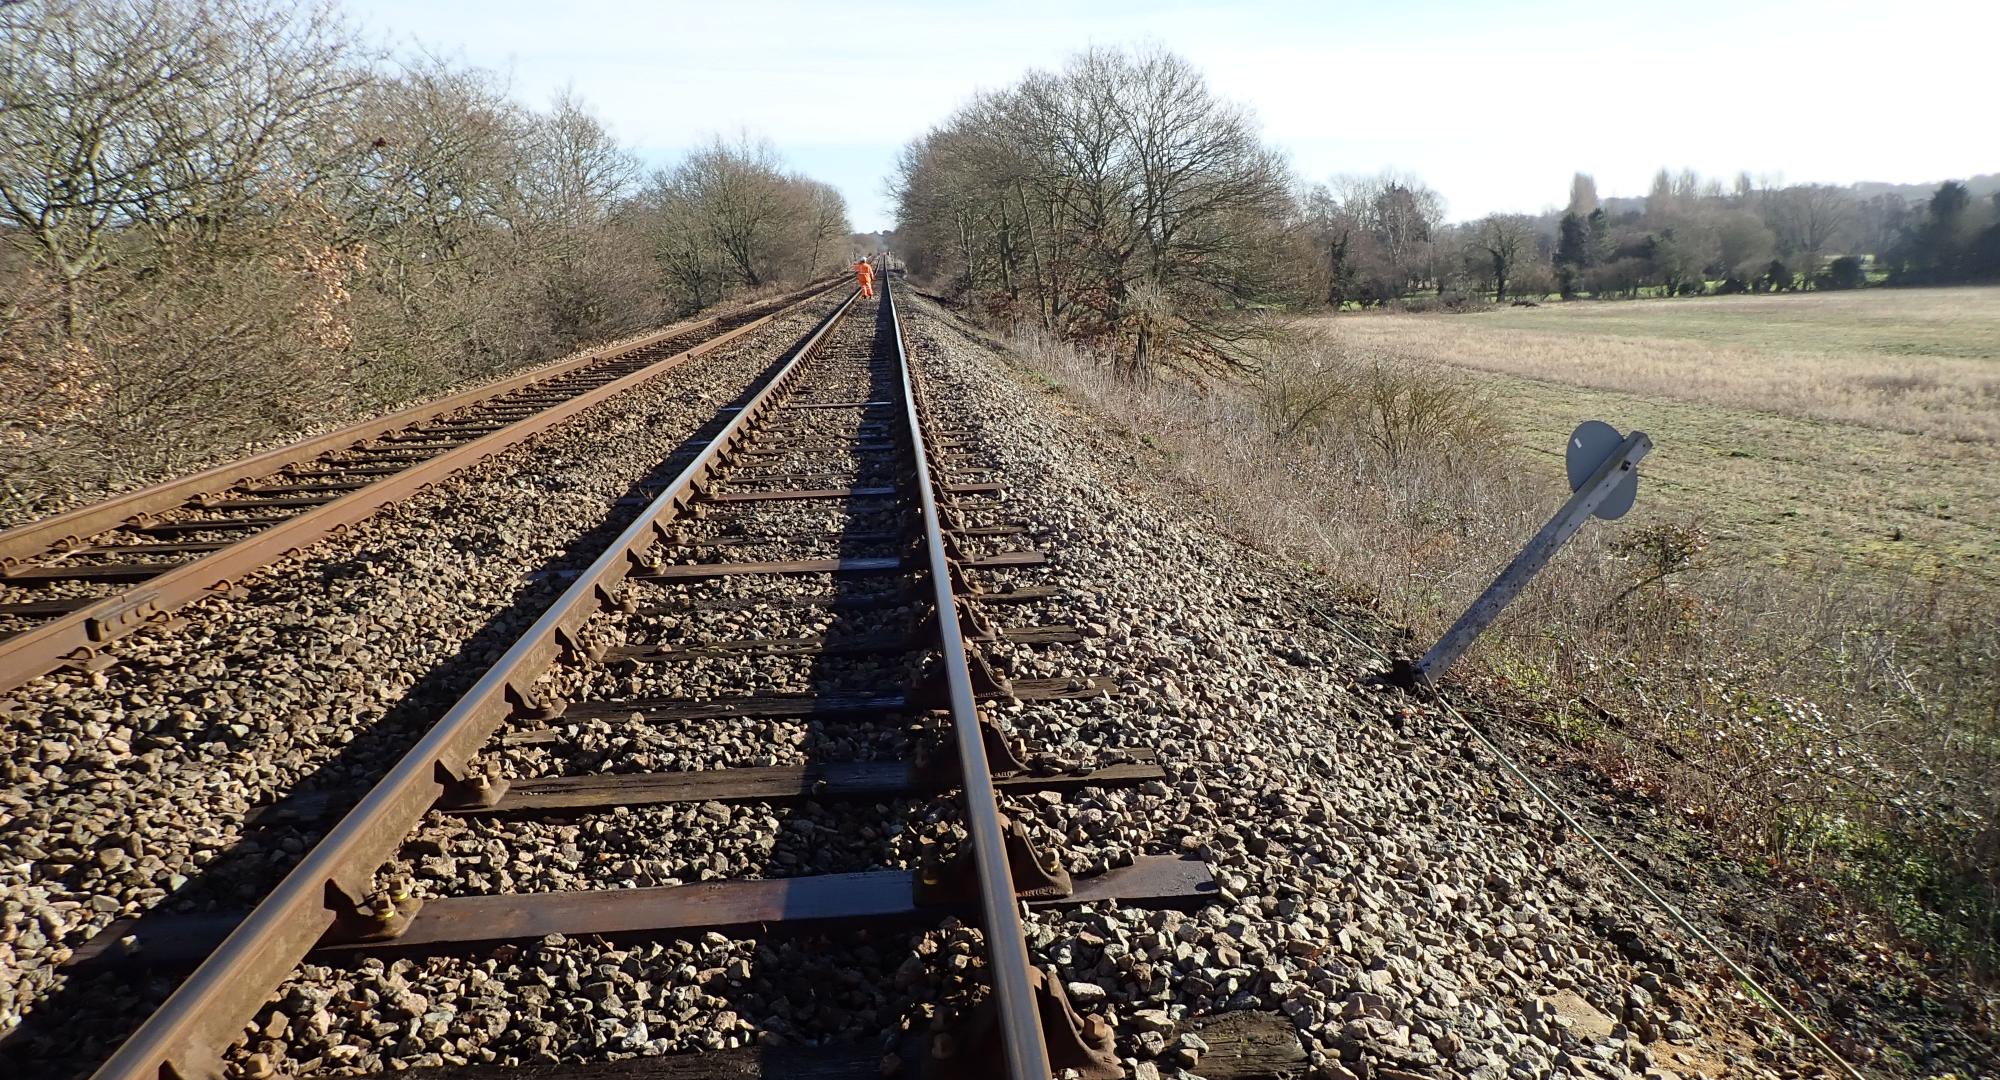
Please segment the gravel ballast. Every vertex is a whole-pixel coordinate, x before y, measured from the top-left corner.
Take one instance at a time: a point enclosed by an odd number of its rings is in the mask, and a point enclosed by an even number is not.
[[[120,642],[117,666],[96,675],[54,673],[6,695],[4,829],[0,829],[0,1033],[37,1014],[52,1029],[9,1039],[7,1052],[33,1062],[46,1049],[60,1050],[69,1069],[88,1072],[100,1048],[163,994],[163,985],[68,987],[55,965],[113,918],[151,910],[239,909],[266,889],[557,594],[672,473],[664,467],[679,446],[795,344],[839,301],[830,295],[509,450],[179,613],[185,626]],[[324,803],[308,823],[249,822],[254,810],[303,792]]]
[[[1300,601],[1318,590],[1295,570],[1243,548],[1202,504],[1147,476],[1135,440],[1113,438],[919,299],[909,320],[940,419],[971,430],[1008,485],[1009,509],[1030,516],[1055,564],[1036,579],[1065,590],[1046,615],[1092,628],[1081,644],[1031,650],[999,647],[1003,669],[1016,676],[1115,674],[1124,691],[1108,700],[1048,702],[995,711],[1033,749],[1133,747],[1158,751],[1170,777],[1164,786],[1017,803],[1064,844],[1073,871],[1146,853],[1190,852],[1208,861],[1224,886],[1222,901],[1193,915],[1124,911],[1033,919],[1039,958],[1058,965],[1075,998],[1114,1017],[1133,1071],[1201,1070],[1165,1027],[1193,1015],[1247,1008],[1279,1011],[1292,1021],[1322,1076],[1785,1076],[1810,1067],[1802,1051],[1767,1051],[1746,1023],[1771,1024],[1707,963],[1523,791],[1499,780],[1499,765],[1435,709],[1370,682],[1394,636],[1364,613]]]
[[[1127,864],[1135,855],[1184,854],[1207,860],[1224,886],[1219,902],[1194,912],[1119,910],[1036,916],[1028,924],[1036,961],[1056,968],[1077,1006],[1110,1019],[1132,1076],[1200,1076],[1202,1045],[1184,1021],[1217,1011],[1260,1008],[1288,1018],[1319,1077],[1788,1075],[1790,1060],[1755,1061],[1757,1042],[1736,1028],[1747,1009],[1544,814],[1494,778],[1496,768],[1428,708],[1366,684],[1375,655],[1329,621],[1387,642],[1389,634],[1358,613],[1302,614],[1287,571],[1229,542],[1201,509],[1148,489],[1086,421],[1062,419],[949,322],[919,304],[908,318],[939,422],[967,432],[1006,496],[973,511],[974,525],[1023,520],[1054,559],[1050,567],[985,575],[986,584],[1055,584],[1062,598],[991,612],[1001,624],[1076,623],[1086,638],[1073,646],[993,648],[996,665],[1013,677],[1113,675],[1122,692],[1106,699],[994,706],[993,714],[1035,750],[1090,762],[1127,748],[1159,752],[1169,779],[1142,787],[1006,798],[1007,809],[1078,874]],[[553,939],[487,955],[345,969],[308,964],[271,1017],[290,1034],[242,1047],[301,1070],[358,1071],[458,1062],[541,1063],[803,1041],[889,1046],[899,1031],[924,1029],[953,956],[977,960],[978,932],[949,925],[899,937],[757,941],[724,935],[642,948]],[[645,886],[713,876],[835,871],[908,862],[907,832],[939,834],[938,806],[820,808],[748,804],[641,810],[560,823],[429,823],[398,866],[422,891]],[[510,773],[528,775],[854,759],[905,753],[891,729],[858,741],[808,740],[807,725],[764,722],[661,725],[558,721],[558,743],[508,751]],[[709,660],[625,674],[558,673],[564,695],[703,695],[794,689],[816,677],[861,687],[885,674],[836,665],[810,672],[788,661]],[[589,632],[611,643],[824,633],[826,614],[774,607],[598,621]],[[644,588],[639,604],[669,608],[699,599],[825,595],[829,581],[789,578]],[[824,508],[787,508],[743,520],[715,512],[687,528],[688,539],[843,527],[847,518]],[[405,987],[459,987],[388,1023],[361,1007]],[[883,838],[859,832],[878,814],[900,823]],[[844,977],[813,982],[802,955]],[[609,854],[594,867],[595,828]]]
[[[999,624],[1074,623],[1080,643],[987,648],[1009,677],[1112,676],[1120,692],[1107,698],[993,705],[990,714],[1034,751],[1091,763],[1131,750],[1157,752],[1168,779],[1138,787],[1004,798],[1005,808],[1078,875],[1161,854],[1202,858],[1223,886],[1216,902],[1192,912],[1105,909],[1030,917],[1033,959],[1056,969],[1074,1004],[1111,1022],[1130,1076],[1200,1077],[1206,1045],[1187,1021],[1237,1009],[1277,1013],[1297,1032],[1310,1075],[1331,1079],[1820,1076],[1823,1068],[1525,791],[1503,780],[1498,762],[1437,708],[1370,682],[1395,632],[1290,567],[1243,547],[1200,501],[1157,477],[1136,440],[1110,435],[927,301],[905,300],[904,318],[937,420],[969,435],[969,455],[1006,488],[973,524],[1026,523],[1049,566],[981,575],[982,583],[1057,586],[1060,598],[990,611]],[[41,685],[63,719],[16,746],[39,769],[40,740],[68,748],[54,778],[10,779],[9,811],[40,824],[9,829],[5,857],[7,947],[28,959],[0,1021],[62,984],[49,959],[119,913],[156,905],[163,873],[200,879],[168,903],[242,908],[313,836],[309,828],[242,829],[241,814],[308,776],[352,797],[566,582],[520,575],[580,563],[502,513],[453,534],[459,496],[371,523],[339,557],[307,562],[342,606],[300,615],[300,590],[203,603],[189,631],[225,648],[160,648],[152,666]],[[800,1042],[889,1047],[902,1032],[920,1032],[983,953],[977,930],[951,923],[909,931],[759,941],[719,934],[636,945],[551,937],[470,956],[303,966],[235,1054],[238,1066],[339,1074],[465,1062],[549,1063]],[[546,821],[428,820],[391,869],[429,896],[556,888],[615,888],[913,865],[919,843],[953,833],[949,799],[836,804],[695,804]],[[907,724],[720,720],[674,726],[558,719],[552,740],[504,751],[508,774],[530,776],[901,758],[917,739]],[[918,605],[834,615],[781,602],[848,588],[809,577],[632,586],[639,605],[672,610],[698,599],[762,597],[775,605],[593,622],[593,641],[652,644],[898,630],[917,621]],[[556,674],[566,697],[703,696],[808,687],[877,687],[922,675],[921,661],[888,655],[834,663],[735,657]],[[476,488],[528,521],[595,515],[632,480],[601,482],[581,460],[585,447],[628,445],[599,429],[575,434],[577,460],[545,450]],[[683,562],[832,554],[789,540],[704,551],[703,540],[891,527],[889,518],[783,503],[748,517],[710,512],[686,524]],[[141,816],[147,839],[121,857],[95,848],[113,814]],[[632,443],[671,447],[749,377],[688,402],[677,437]],[[769,461],[769,472],[836,472],[849,461]],[[1029,544],[1025,537],[974,546],[984,552]]]
[[[1091,630],[1083,644],[1056,649],[1000,649],[1012,675],[1117,674],[1126,692],[1107,702],[1041,704],[1003,714],[1038,748],[1135,746],[1158,750],[1172,777],[1165,792],[1106,792],[1100,816],[1078,798],[1038,806],[1047,829],[1069,829],[1070,857],[1118,853],[1124,832],[1172,841],[1211,860],[1231,900],[1170,931],[1138,913],[1090,931],[1064,971],[1104,991],[1136,1074],[1174,1072],[1148,1031],[1161,1023],[1142,987],[1166,994],[1190,1015],[1237,1008],[1275,1009],[1292,1020],[1324,1076],[1836,1075],[1833,1068],[1518,784],[1456,719],[1374,683],[1384,652],[1408,646],[1397,629],[1340,602],[1339,585],[1264,554],[1147,438],[1105,419],[934,305],[918,299],[909,318],[943,415],[982,435],[982,455],[999,459],[1013,505],[1047,528],[1065,600],[1020,621],[1072,621]],[[1939,987],[1864,929],[1850,935],[1827,919],[1827,901],[1718,857],[1667,808],[1621,794],[1563,748],[1489,719],[1470,701],[1466,710],[1648,881],[1807,1018],[1855,1065],[1905,1075],[2000,1075],[1994,1003],[1975,989]],[[1074,921],[1037,920],[1058,949],[1075,934]]]
[[[269,1062],[287,1073],[354,1072],[468,1062],[533,1063],[805,1041],[870,1042],[916,1021],[942,985],[933,970],[977,947],[977,933],[948,925],[912,939],[907,931],[762,941],[710,933],[684,942],[631,946],[555,937],[470,957],[348,967],[308,963],[287,983],[256,1036],[236,1048],[238,1063]],[[671,886],[693,882],[907,869],[919,863],[926,843],[952,834],[953,800],[924,796],[888,799],[680,804],[547,819],[427,819],[381,877],[407,881],[417,897]],[[905,722],[818,718],[660,723],[637,716],[554,720],[546,738],[501,753],[508,775],[539,776],[902,758],[912,746]],[[587,643],[664,645],[825,634],[837,637],[912,630],[918,615],[909,605],[837,613],[786,604],[803,596],[900,593],[909,576],[733,575],[688,583],[628,581],[626,595],[643,613],[600,611],[582,631]],[[909,686],[923,676],[926,653],[894,649],[811,657],[694,656],[664,662],[596,664],[573,659],[558,664],[542,689],[571,704],[637,698],[709,700],[757,692],[824,693]],[[673,524],[681,544],[664,553],[671,562],[704,562],[894,551],[899,542],[780,538],[797,534],[890,533],[913,520],[908,503],[873,498],[707,505]],[[784,410],[774,421],[802,451],[747,459],[727,472],[716,491],[853,485],[897,479],[885,456],[821,452],[883,422],[880,416],[844,408]],[[838,329],[786,404],[879,400],[886,391],[853,362],[877,342],[875,320],[859,313]],[[429,994],[415,1029],[376,1006],[412,990]],[[696,612],[692,605],[714,599],[749,605]],[[760,435],[750,446],[764,452],[774,444]]]

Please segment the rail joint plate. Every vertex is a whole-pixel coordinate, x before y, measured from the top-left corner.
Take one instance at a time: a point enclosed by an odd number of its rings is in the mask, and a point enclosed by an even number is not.
[[[116,604],[104,612],[89,618],[86,623],[86,635],[94,642],[106,642],[130,633],[158,613],[155,603],[158,594],[150,589],[126,593],[119,598]]]

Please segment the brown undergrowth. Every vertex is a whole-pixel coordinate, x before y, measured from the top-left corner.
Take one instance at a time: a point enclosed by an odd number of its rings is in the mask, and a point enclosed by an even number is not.
[[[274,317],[279,329],[255,340],[268,349],[249,360],[239,351],[203,350],[201,321],[157,304],[119,346],[147,352],[122,379],[114,378],[116,348],[99,353],[42,342],[40,347],[59,361],[43,360],[23,338],[23,321],[0,311],[0,530],[375,416],[399,411],[666,326],[732,312],[779,297],[797,286],[787,281],[740,289],[690,320],[674,320],[650,306],[631,303],[587,333],[522,339],[501,358],[442,360],[402,366],[391,380],[332,363],[310,364],[299,357],[353,332],[329,299],[345,286],[321,272],[297,297],[305,306]],[[172,366],[178,396],[172,405],[156,394],[152,363],[172,347],[204,359]],[[210,312],[220,323],[239,316],[241,311]],[[178,336],[157,332],[166,323],[179,326]],[[292,343],[292,353],[270,345],[273,339]],[[33,367],[37,379],[8,378]],[[118,401],[147,400],[143,407],[119,407]]]
[[[1713,555],[1702,520],[1645,507],[1625,521],[1585,528],[1453,675],[1509,704],[1513,715],[1575,748],[1611,784],[1656,806],[1754,873],[1813,880],[1834,903],[1865,913],[1945,981],[1991,986],[2000,952],[2000,632],[1990,618],[1994,598],[1978,582],[1852,574],[1830,561],[1780,570]],[[1274,335],[1255,377],[1229,382],[1129,381],[1061,342],[1017,335],[1013,349],[1053,392],[1069,393],[1159,451],[1163,465],[1215,503],[1246,539],[1335,582],[1428,642],[1451,622],[1568,493],[1546,458],[1513,452],[1505,406],[1463,373],[1349,346],[1324,333],[1294,328]]]

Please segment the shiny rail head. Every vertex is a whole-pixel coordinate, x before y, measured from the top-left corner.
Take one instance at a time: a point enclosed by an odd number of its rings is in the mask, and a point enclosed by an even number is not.
[[[945,546],[934,481],[906,338],[890,275],[884,275],[881,303],[887,308],[915,462],[926,553],[936,615],[932,623],[938,630],[954,737],[962,775],[962,798],[976,871],[980,915],[987,942],[996,1033],[1009,1080],[1046,1080],[1051,1074],[1049,1052],[1041,1021],[1041,1006],[1007,854],[1005,834],[979,719],[966,650],[956,614],[959,609],[952,587],[953,574]]]

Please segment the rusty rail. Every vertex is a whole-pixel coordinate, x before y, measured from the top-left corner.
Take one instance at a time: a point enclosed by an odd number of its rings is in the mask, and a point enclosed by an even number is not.
[[[961,606],[953,591],[953,569],[947,556],[931,465],[925,445],[906,341],[888,274],[882,282],[891,317],[908,423],[916,459],[915,476],[920,499],[925,545],[939,631],[952,730],[962,776],[965,820],[971,839],[980,908],[990,963],[998,1035],[1009,1080],[1047,1080],[1051,1073],[1014,882],[988,756],[960,622]]]
[[[614,603],[618,584],[640,567],[641,552],[668,535],[663,524],[695,500],[720,458],[786,393],[800,369],[856,303],[852,295],[819,326],[777,373],[426,735],[284,879],[95,1074],[101,1080],[192,1080],[219,1075],[221,1056],[299,962],[342,920],[366,920],[373,875],[432,806],[461,784],[477,782],[471,759],[509,716],[537,714],[534,685],[563,650],[579,651],[578,632],[595,611]]]
[[[153,913],[105,928],[73,956],[73,966],[194,967],[194,972],[96,1073],[107,1080],[207,1080],[289,973],[310,954],[429,951],[548,936],[632,936],[976,916],[985,930],[989,994],[926,1048],[907,1039],[897,1051],[910,1066],[923,1056],[952,1075],[1047,1080],[1058,1067],[1095,1080],[1123,1075],[1110,1025],[1073,1009],[1059,981],[1032,966],[1022,922],[1022,905],[1045,911],[1104,901],[1150,906],[1199,904],[1216,890],[1206,866],[1171,856],[1148,856],[1076,880],[1001,811],[997,791],[1050,791],[1164,780],[1155,753],[1124,750],[1117,765],[1054,767],[984,720],[981,699],[1047,700],[1104,694],[1106,679],[1003,679],[972,646],[980,642],[1057,643],[1082,640],[1073,626],[995,624],[981,610],[1054,595],[1041,588],[981,589],[975,573],[1044,565],[1046,552],[1035,548],[983,552],[963,546],[1026,534],[1026,526],[969,524],[1001,484],[952,481],[963,438],[934,428],[888,281],[865,336],[840,331],[860,302],[852,295],[802,342],[772,380],[740,407],[675,480],[247,916]],[[578,889],[405,900],[377,886],[376,875],[428,813],[519,816],[687,802],[850,798],[956,789],[962,794],[966,843],[942,843],[915,868],[708,881],[627,889]],[[494,752],[503,725],[528,742],[558,717],[621,715],[643,723],[725,716],[796,717],[882,713],[942,715],[947,753],[920,752],[902,762],[857,761],[501,780]],[[929,609],[922,629],[883,634],[740,640],[678,646],[596,644],[601,624],[672,609],[646,606],[643,591],[655,585],[789,574],[874,575],[928,576],[861,598],[865,606]],[[558,666],[659,662],[701,654],[841,656],[844,650],[931,652],[940,663],[903,691],[725,693],[680,697],[546,699],[537,688]],[[830,533],[859,546],[893,544],[895,555],[787,559],[727,558],[729,530],[702,540],[674,526],[722,507],[803,499],[888,503],[902,526]],[[823,409],[852,416],[853,469],[800,474],[793,460],[841,443],[811,434]],[[721,559],[672,562],[673,553],[704,546],[726,549]],[[734,605],[697,592],[681,598],[693,610]],[[807,365],[841,396],[822,401]],[[862,481],[891,462],[894,484]],[[856,358],[865,394],[851,401]],[[802,600],[837,605],[839,591]],[[862,452],[894,455],[864,467]]]
[[[0,694],[61,666],[92,659],[110,642],[204,596],[227,589],[234,582],[453,473],[492,456],[690,360],[755,331],[802,303],[835,287],[821,283],[788,297],[765,315],[446,452],[424,460],[185,564],[0,641]],[[717,323],[714,319],[677,327],[420,406],[0,533],[0,566],[6,566],[163,509],[180,506],[199,494],[243,483],[439,417]]]

